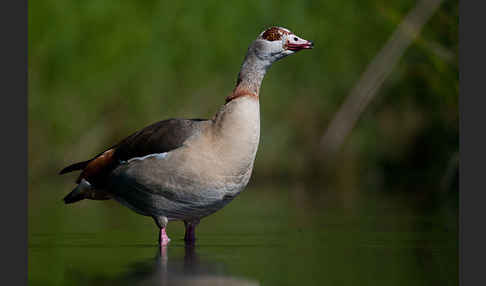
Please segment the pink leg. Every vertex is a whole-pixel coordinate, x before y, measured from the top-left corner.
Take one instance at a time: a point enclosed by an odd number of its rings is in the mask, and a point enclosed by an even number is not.
[[[161,228],[160,231],[160,236],[159,240],[160,246],[164,246],[168,245],[169,241],[170,243],[170,238],[167,236],[165,228]]]

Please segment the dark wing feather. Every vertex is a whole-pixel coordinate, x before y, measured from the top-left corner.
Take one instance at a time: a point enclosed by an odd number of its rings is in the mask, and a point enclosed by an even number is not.
[[[85,168],[93,159],[91,159],[86,161],[75,163],[66,167],[59,172],[61,175],[66,173],[78,170],[81,170]]]
[[[181,146],[184,142],[188,138],[196,132],[199,126],[201,121],[206,121],[203,119],[167,119],[169,120],[160,121],[149,126],[131,135],[123,140],[118,145],[114,146],[116,159],[125,161],[135,157],[140,157],[151,154],[168,152]]]
[[[160,121],[148,126],[129,136],[117,144],[89,160],[73,164],[63,169],[60,173],[61,174],[77,170],[83,170],[77,181],[78,183],[82,178],[86,178],[89,182],[99,187],[103,186],[106,178],[110,172],[118,166],[122,161],[126,161],[132,158],[145,156],[151,154],[168,152],[174,149],[181,147],[185,141],[199,130],[202,122],[207,120],[201,119],[167,119],[169,120]]]

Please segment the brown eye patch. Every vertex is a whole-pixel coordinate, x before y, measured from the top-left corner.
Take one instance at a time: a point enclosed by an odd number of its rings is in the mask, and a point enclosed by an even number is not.
[[[266,40],[271,41],[281,40],[283,35],[285,34],[289,34],[289,32],[278,27],[272,27],[268,29],[262,34],[262,38]]]

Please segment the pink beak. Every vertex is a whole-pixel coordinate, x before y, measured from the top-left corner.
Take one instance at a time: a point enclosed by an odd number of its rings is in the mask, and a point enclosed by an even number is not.
[[[295,51],[299,51],[303,49],[312,49],[314,45],[312,41],[305,41],[307,42],[297,44],[295,43],[287,43],[287,48],[290,50]]]

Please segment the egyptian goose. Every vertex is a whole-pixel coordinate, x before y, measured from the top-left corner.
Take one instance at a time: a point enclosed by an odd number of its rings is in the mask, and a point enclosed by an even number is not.
[[[152,124],[131,135],[112,147],[89,160],[73,164],[63,169],[60,174],[78,170],[82,171],[76,182],[77,186],[63,199],[67,205],[84,199],[102,200],[111,198],[140,214],[152,217],[160,229],[159,242],[161,246],[167,245],[170,240],[165,232],[169,220],[182,220],[185,224],[185,242],[191,245],[195,240],[195,228],[201,219],[219,210],[237,196],[247,184],[251,175],[259,141],[260,126],[259,105],[259,89],[267,69],[276,61],[304,49],[312,49],[313,43],[297,36],[287,29],[280,27],[271,27],[261,33],[249,47],[237,79],[236,86],[216,115],[211,120],[193,119],[169,119]]]

